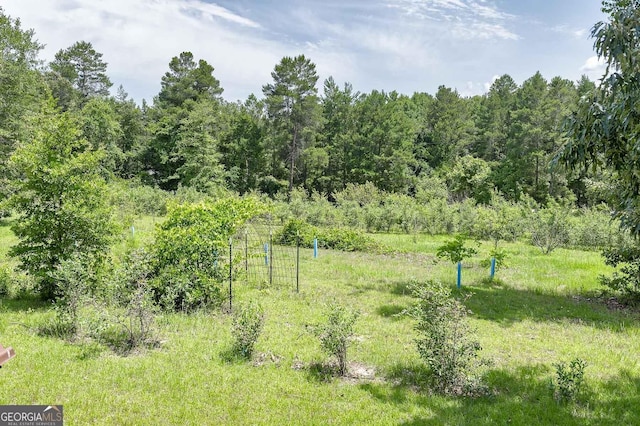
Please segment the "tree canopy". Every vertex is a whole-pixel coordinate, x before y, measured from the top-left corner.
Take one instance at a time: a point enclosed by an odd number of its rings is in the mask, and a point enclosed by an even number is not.
[[[594,47],[599,58],[604,59],[606,70],[599,85],[583,95],[575,112],[570,117],[569,133],[570,141],[566,144],[562,158],[572,168],[605,168],[613,171],[615,183],[610,200],[623,224],[636,236],[640,236],[640,177],[638,173],[640,161],[640,112],[637,107],[640,102],[640,26],[640,3],[636,0],[604,1],[602,11],[609,15],[609,20],[596,23],[590,35],[595,39]]]

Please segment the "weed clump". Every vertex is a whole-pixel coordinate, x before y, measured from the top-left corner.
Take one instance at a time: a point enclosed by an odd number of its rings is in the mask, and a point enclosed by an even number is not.
[[[556,371],[555,383],[553,383],[554,397],[558,402],[570,402],[575,401],[582,389],[584,381],[584,371],[586,366],[586,362],[578,357],[568,362],[561,362],[554,364]]]

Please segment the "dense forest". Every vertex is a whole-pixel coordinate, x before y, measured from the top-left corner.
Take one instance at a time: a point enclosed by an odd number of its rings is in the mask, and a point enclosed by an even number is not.
[[[250,96],[243,102],[226,102],[213,65],[187,51],[168,59],[168,71],[160,78],[161,90],[150,103],[143,101],[141,105],[128,98],[125,87],[113,88],[108,73],[108,65],[88,41],[79,41],[57,53],[53,62],[45,63],[38,57],[42,47],[33,30],[23,29],[19,20],[0,12],[2,32],[0,66],[0,121],[2,197],[11,193],[15,172],[7,161],[18,145],[30,140],[44,115],[65,115],[91,151],[100,152],[100,175],[108,181],[124,179],[170,191],[189,187],[203,193],[214,193],[222,187],[241,194],[255,191],[272,196],[289,194],[294,188],[335,201],[335,194],[354,184],[372,183],[378,190],[413,196],[438,184],[445,184],[452,201],[470,198],[479,203],[489,203],[494,192],[516,202],[526,195],[544,206],[551,200],[567,200],[582,206],[600,203],[609,181],[607,173],[567,169],[553,160],[565,142],[564,121],[577,108],[578,100],[595,89],[595,83],[585,77],[576,82],[558,77],[548,79],[537,72],[519,86],[508,74],[497,78],[486,95],[463,98],[454,88],[440,86],[435,94],[418,93],[408,96],[394,91],[361,93],[351,83],[339,84],[330,76],[322,82],[311,59],[302,55],[282,58],[271,73],[273,80],[264,82],[262,93]]]

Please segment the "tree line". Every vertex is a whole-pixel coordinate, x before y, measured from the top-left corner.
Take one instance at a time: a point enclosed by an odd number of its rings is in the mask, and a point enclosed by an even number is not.
[[[391,91],[358,92],[350,83],[338,84],[331,76],[321,83],[314,63],[303,55],[282,58],[271,73],[272,81],[264,83],[260,96],[250,95],[245,101],[227,102],[212,64],[185,51],[170,59],[160,90],[151,103],[136,104],[121,85],[112,96],[106,62],[88,41],[79,41],[57,53],[49,64],[38,58],[43,46],[36,40],[34,31],[22,29],[20,21],[0,11],[0,87],[0,191],[3,198],[15,190],[13,183],[20,172],[7,161],[18,146],[33,139],[43,111],[68,116],[89,150],[100,153],[97,172],[106,180],[131,179],[172,192],[183,186],[208,194],[223,187],[241,194],[255,191],[269,195],[288,194],[295,188],[330,199],[351,184],[371,183],[385,192],[413,195],[436,180],[445,182],[454,200],[472,198],[479,203],[488,203],[496,190],[509,200],[518,201],[525,195],[545,205],[548,201],[568,199],[584,205],[600,202],[609,182],[607,172],[565,168],[564,163],[552,161],[566,142],[563,124],[578,108],[579,99],[593,92],[597,86],[585,76],[576,82],[558,77],[547,80],[538,72],[519,85],[507,74],[495,79],[487,94],[464,98],[454,89],[441,85],[435,94],[417,92],[410,96]]]

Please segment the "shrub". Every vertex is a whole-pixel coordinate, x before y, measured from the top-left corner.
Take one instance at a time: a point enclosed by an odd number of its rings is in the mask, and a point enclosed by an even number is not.
[[[536,212],[533,218],[531,233],[531,241],[533,245],[538,247],[542,250],[544,254],[549,254],[555,249],[562,246],[568,242],[569,238],[569,234],[568,211],[559,207],[551,206],[546,209],[542,209]]]
[[[115,181],[110,184],[110,189],[111,203],[117,207],[121,213],[133,215],[143,215],[164,216],[167,212],[167,203],[172,194],[155,187],[123,181],[121,182]]]
[[[298,236],[300,237],[300,246],[309,248],[313,247],[313,242],[314,238],[318,238],[318,246],[322,248],[346,251],[373,251],[381,249],[380,245],[374,240],[368,237],[361,232],[356,230],[345,228],[319,228],[298,219],[290,219],[274,237],[275,242],[285,245],[296,245]]]
[[[629,243],[607,249],[603,251],[606,264],[613,267],[619,267],[619,271],[614,272],[610,277],[601,276],[600,281],[605,286],[627,298],[629,302],[640,302],[640,247],[634,244]]]
[[[376,242],[359,231],[346,228],[329,228],[325,229],[319,229],[318,236],[318,245],[323,248],[347,251],[374,251],[380,248],[377,242]]]
[[[108,204],[106,184],[99,174],[102,151],[89,149],[86,141],[79,137],[77,123],[71,114],[59,114],[51,110],[37,116],[37,124],[34,128],[35,134],[30,142],[19,147],[11,157],[11,163],[20,178],[16,180],[16,190],[9,199],[8,205],[18,213],[18,217],[12,222],[11,228],[19,241],[9,251],[9,255],[20,258],[20,268],[36,279],[41,296],[45,299],[53,300],[60,296],[52,275],[60,263],[77,255],[105,256],[108,252],[117,228],[113,220],[113,209]]]
[[[453,298],[448,288],[437,282],[430,281],[426,284],[416,284],[411,288],[418,299],[417,305],[411,309],[410,313],[416,321],[415,330],[419,333],[416,342],[418,353],[430,369],[433,385],[436,391],[452,395],[473,394],[478,388],[478,383],[474,376],[479,365],[478,353],[481,347],[467,321],[468,312],[461,302]]]
[[[430,201],[425,205],[422,211],[424,227],[427,233],[433,235],[444,234],[448,234],[454,231],[455,227],[455,219],[456,213],[454,207],[448,204],[446,199],[437,198]]]
[[[558,402],[570,402],[575,400],[581,391],[584,381],[584,370],[586,366],[586,362],[579,358],[575,358],[568,363],[562,362],[554,364],[556,371],[555,383],[553,383],[554,397]]]
[[[624,235],[620,227],[619,221],[613,220],[609,211],[601,207],[602,208],[583,209],[579,210],[571,219],[570,245],[574,247],[588,249],[603,249],[612,245],[619,241],[624,239]]]
[[[274,236],[274,240],[281,244],[285,245],[296,246],[298,237],[300,238],[300,245],[304,247],[313,247],[313,240],[318,233],[318,228],[309,224],[306,221],[298,219],[290,219],[285,224],[281,230]]]
[[[7,267],[0,267],[0,298],[7,297],[10,293],[11,288],[13,283],[13,275],[12,270]]]
[[[316,327],[315,331],[320,341],[321,348],[329,355],[335,357],[338,363],[338,371],[340,375],[344,375],[347,371],[347,351],[352,337],[354,333],[353,328],[358,317],[359,313],[341,305],[332,304],[328,306],[327,317],[327,322]]]
[[[166,220],[157,228],[155,241],[152,248],[154,276],[152,285],[155,299],[163,308],[175,310],[191,310],[203,306],[219,305],[222,300],[221,282],[227,277],[229,259],[226,255],[229,240],[247,220],[263,212],[263,205],[253,199],[226,198],[213,203],[173,205]]]
[[[252,356],[255,344],[260,335],[264,325],[264,309],[258,304],[252,302],[247,305],[241,306],[234,312],[232,323],[231,333],[234,340],[232,348],[233,353],[248,359]]]
[[[126,254],[122,263],[113,273],[106,319],[108,326],[97,331],[96,337],[118,351],[126,353],[136,348],[154,346],[157,342],[155,326],[157,306],[154,302],[152,289],[150,283],[152,272],[152,257],[145,249],[137,249]]]
[[[97,279],[95,261],[89,257],[76,255],[69,259],[61,262],[51,274],[51,279],[56,285],[58,297],[55,302],[54,307],[55,316],[51,321],[40,328],[41,334],[52,335],[58,337],[74,339],[81,335],[80,324],[80,313],[90,291],[96,287]]]

